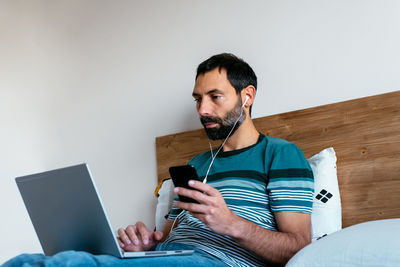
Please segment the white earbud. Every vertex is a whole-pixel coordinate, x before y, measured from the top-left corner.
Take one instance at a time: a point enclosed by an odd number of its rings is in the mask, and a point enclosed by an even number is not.
[[[245,101],[244,102],[242,106],[242,109],[244,107],[249,98],[250,97],[246,95]]]

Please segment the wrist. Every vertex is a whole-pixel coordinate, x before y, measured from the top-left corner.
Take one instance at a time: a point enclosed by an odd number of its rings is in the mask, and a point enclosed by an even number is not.
[[[235,219],[231,221],[231,222],[229,225],[229,236],[237,240],[239,240],[243,235],[244,228],[245,229],[246,229],[245,225],[247,221],[241,217],[235,214]]]

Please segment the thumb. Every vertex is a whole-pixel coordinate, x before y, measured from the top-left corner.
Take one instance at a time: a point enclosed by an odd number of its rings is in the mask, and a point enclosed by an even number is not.
[[[159,240],[161,240],[163,236],[163,232],[159,231],[155,231],[153,234],[154,239],[158,241]]]

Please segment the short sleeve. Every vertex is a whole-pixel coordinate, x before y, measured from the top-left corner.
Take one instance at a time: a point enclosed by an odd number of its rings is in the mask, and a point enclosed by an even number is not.
[[[312,211],[314,186],[314,180],[312,170],[305,157],[302,151],[293,143],[285,142],[277,147],[274,152],[268,175],[269,181],[267,187],[267,191],[269,195],[271,211],[274,212],[300,212],[311,213]]]

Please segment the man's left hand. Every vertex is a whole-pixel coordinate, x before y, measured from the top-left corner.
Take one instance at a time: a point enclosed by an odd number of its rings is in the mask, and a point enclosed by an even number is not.
[[[180,195],[192,198],[198,201],[199,203],[174,202],[175,207],[189,211],[191,215],[200,220],[211,229],[215,232],[224,235],[230,235],[234,229],[232,229],[233,222],[238,219],[238,216],[229,209],[221,194],[218,190],[207,184],[205,184],[199,181],[190,180],[188,185],[196,190],[192,190],[181,187],[175,187],[174,192]]]

